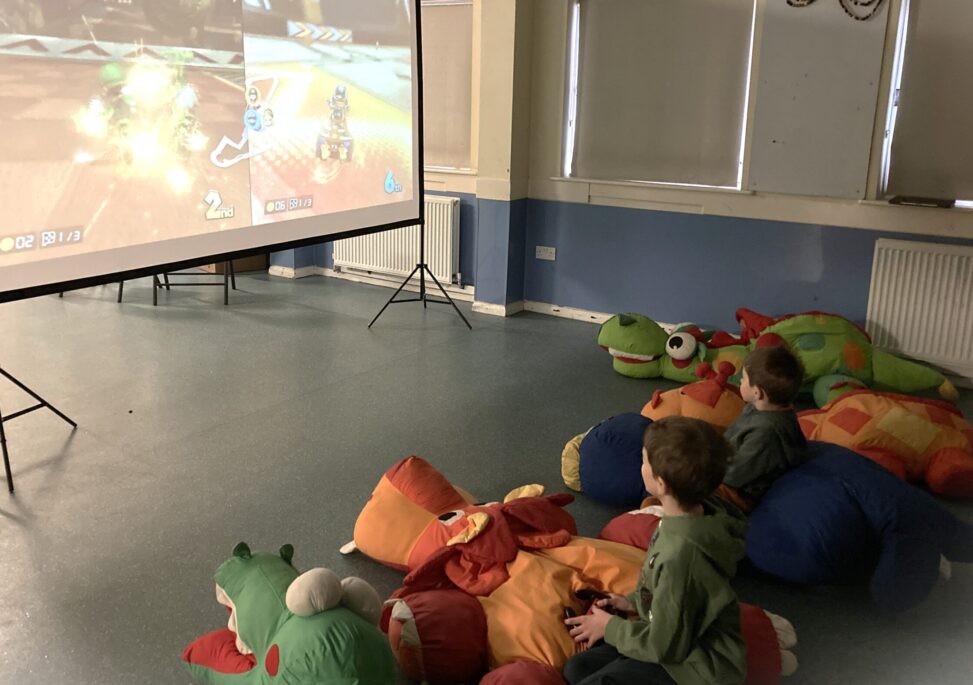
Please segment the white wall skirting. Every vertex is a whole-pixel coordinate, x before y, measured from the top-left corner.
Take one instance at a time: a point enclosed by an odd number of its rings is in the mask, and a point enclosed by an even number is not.
[[[615,314],[600,312],[533,301],[523,301],[523,307],[525,311],[549,315],[601,325]],[[670,333],[682,324],[674,324],[657,321],[656,323],[668,333]]]
[[[473,311],[479,313],[504,317],[518,313],[524,310],[524,301],[511,302],[504,305],[478,301],[473,301]]]
[[[391,276],[384,277],[367,275],[335,270],[330,268],[315,266],[301,267],[297,269],[275,265],[269,268],[269,275],[293,279],[311,276],[324,276],[353,282],[379,286],[389,288],[398,288],[402,281],[400,278]],[[476,289],[470,286],[460,288],[454,285],[443,285],[446,291],[453,300],[473,302]],[[427,291],[433,297],[440,293],[432,279],[426,279]],[[405,286],[404,291],[419,292],[419,282],[417,278],[413,278],[411,282]]]
[[[308,266],[296,268],[275,265],[271,265],[268,270],[269,275],[292,279],[302,278],[315,275],[322,275],[321,271],[321,267],[313,266]]]
[[[396,289],[401,285],[403,278],[396,276],[376,276],[347,271],[337,271],[333,269],[322,267],[317,267],[320,274],[329,277],[360,283]],[[451,298],[458,301],[474,302],[475,288],[471,286],[460,287],[452,284],[442,284],[445,290]],[[442,296],[439,290],[431,279],[427,277],[426,282],[427,293],[433,297]],[[404,291],[419,292],[419,279],[415,277],[405,286]]]
[[[614,314],[598,312],[546,303],[533,301],[523,301],[523,309],[530,312],[540,313],[565,318],[599,324],[600,325],[613,316]]]

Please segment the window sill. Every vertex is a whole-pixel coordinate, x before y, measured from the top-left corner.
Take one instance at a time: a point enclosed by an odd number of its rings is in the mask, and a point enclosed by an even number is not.
[[[936,212],[924,211],[929,208],[893,205],[884,200],[844,199],[762,193],[755,191],[606,181],[552,176],[532,179],[528,197],[539,200],[748,219],[865,229],[968,240],[973,240],[973,208],[961,207]]]
[[[473,169],[464,169],[448,167],[425,166],[424,170],[426,174],[435,174],[463,176],[476,176],[477,172]]]
[[[424,171],[423,180],[425,190],[440,192],[453,192],[475,194],[478,176],[475,170],[466,170],[426,167]]]
[[[967,204],[957,204],[950,208],[934,207],[930,207],[915,205],[900,204],[900,205],[893,204],[887,200],[861,200],[857,202],[861,205],[877,207],[898,207],[918,209],[938,209],[950,212],[957,212],[968,213],[973,212],[973,205]]]
[[[611,187],[668,190],[695,192],[727,193],[735,195],[754,195],[753,191],[746,190],[736,187],[708,186],[687,184],[656,182],[595,179],[572,177],[555,176],[549,177],[549,181],[572,183],[611,188]]]

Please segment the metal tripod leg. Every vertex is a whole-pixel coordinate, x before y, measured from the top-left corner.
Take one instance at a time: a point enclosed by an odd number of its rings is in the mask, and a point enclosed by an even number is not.
[[[13,478],[9,460],[9,457],[2,415],[2,410],[0,410],[0,451],[2,451],[2,455],[8,489],[10,493],[14,492]]]
[[[431,271],[425,265],[421,265],[429,274],[432,279],[448,302],[453,308],[470,330],[472,330],[472,326],[456,305],[454,300],[450,297]],[[423,299],[425,304],[426,299],[425,296]],[[437,302],[434,300],[428,300],[431,302]],[[445,304],[446,303],[438,302],[437,303]]]
[[[74,428],[78,425],[71,419],[5,370],[0,367],[0,374],[38,402],[38,404],[13,413],[5,417],[0,412],[0,449],[2,453],[9,492],[14,493],[14,488],[4,427],[4,422],[43,408],[47,408]]]
[[[412,272],[408,275],[389,299],[368,325],[369,329],[386,309],[391,304],[395,301],[395,297],[402,291],[405,286],[411,279],[414,274],[420,269],[420,265],[416,265]],[[405,301],[418,301],[418,299],[412,300],[402,300]]]

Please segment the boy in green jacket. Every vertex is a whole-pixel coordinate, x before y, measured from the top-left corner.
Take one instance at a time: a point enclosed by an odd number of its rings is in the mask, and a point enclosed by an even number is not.
[[[564,620],[575,640],[591,648],[569,659],[563,674],[570,685],[705,685],[739,685],[745,680],[746,650],[741,632],[738,601],[729,582],[744,554],[745,519],[736,508],[712,495],[723,479],[732,453],[728,443],[712,426],[700,420],[670,416],[648,425],[644,436],[642,476],[646,490],[660,500],[664,514],[643,563],[636,591],[627,596],[615,595],[597,601],[590,614]],[[609,614],[609,608],[636,615],[635,621]]]

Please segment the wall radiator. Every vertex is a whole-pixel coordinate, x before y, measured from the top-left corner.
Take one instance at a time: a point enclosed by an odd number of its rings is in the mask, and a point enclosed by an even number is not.
[[[414,269],[419,260],[419,224],[334,242],[334,264],[337,269],[405,277]],[[426,264],[442,285],[460,282],[459,262],[460,234],[460,199],[455,197],[437,196],[425,196],[426,235]]]
[[[867,313],[867,329],[877,347],[933,364],[952,374],[973,380],[973,247],[879,239],[876,243],[872,270]]]

